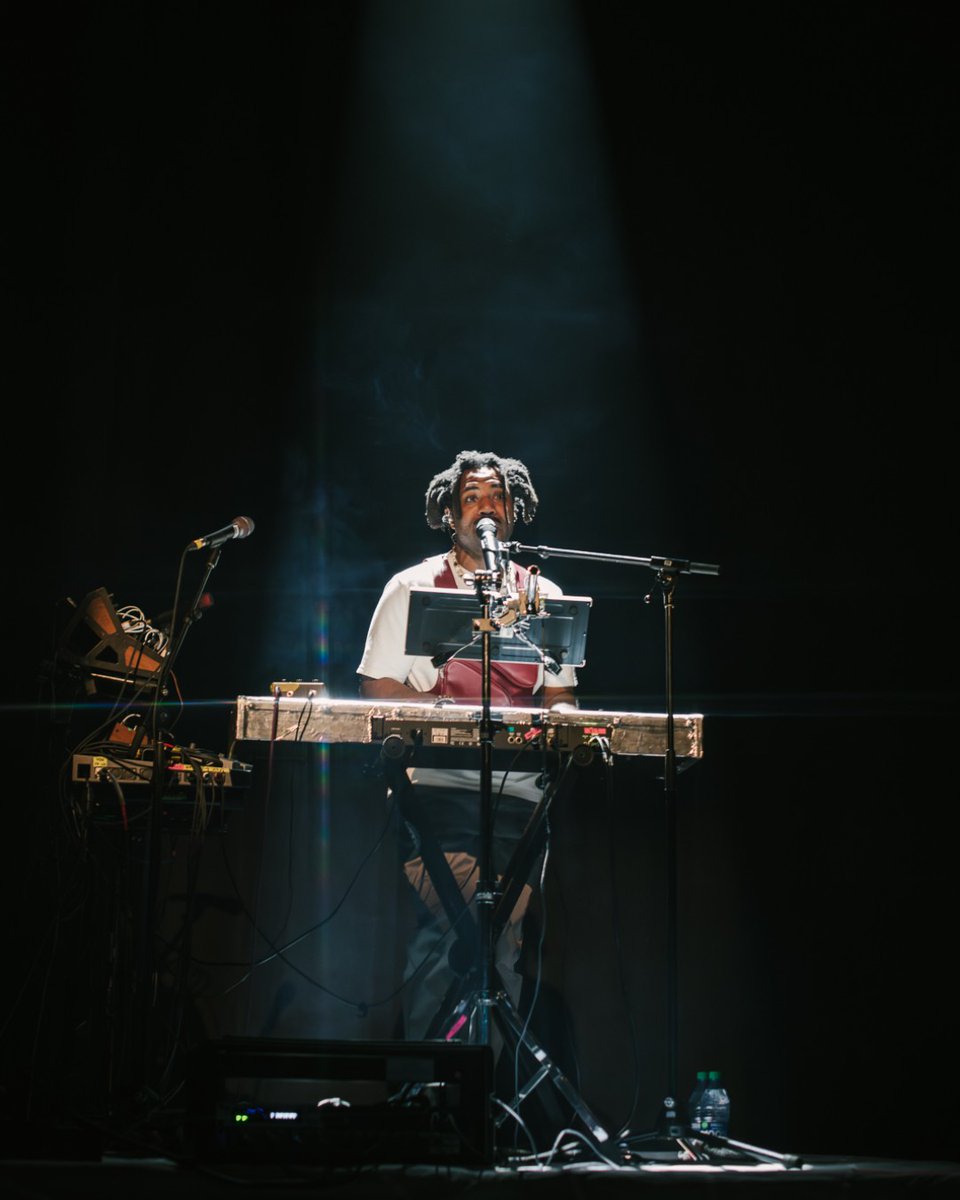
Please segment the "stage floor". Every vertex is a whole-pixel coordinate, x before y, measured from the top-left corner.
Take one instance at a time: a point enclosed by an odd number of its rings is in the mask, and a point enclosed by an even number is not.
[[[754,1163],[699,1164],[652,1161],[614,1166],[598,1161],[482,1168],[408,1164],[328,1168],[281,1163],[237,1164],[182,1164],[166,1158],[134,1158],[106,1155],[95,1161],[0,1160],[0,1188],[9,1197],[134,1197],[138,1200],[173,1197],[183,1200],[213,1200],[237,1194],[269,1200],[300,1191],[358,1197],[450,1196],[465,1193],[506,1200],[536,1188],[540,1196],[549,1188],[552,1200],[581,1200],[589,1192],[599,1197],[608,1190],[641,1189],[667,1190],[672,1198],[701,1197],[715,1192],[725,1197],[781,1197],[785,1200],[827,1200],[831,1197],[960,1196],[960,1163],[809,1157],[792,1167]]]

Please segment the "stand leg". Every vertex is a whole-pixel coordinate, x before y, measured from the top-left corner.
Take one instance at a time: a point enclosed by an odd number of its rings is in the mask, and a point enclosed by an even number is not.
[[[498,1127],[504,1123],[511,1109],[518,1114],[521,1104],[543,1083],[548,1081],[584,1126],[588,1139],[595,1149],[602,1151],[610,1141],[610,1135],[568,1078],[530,1034],[508,997],[501,991],[494,1000],[493,1014],[504,1040],[517,1060],[521,1049],[525,1050],[533,1060],[535,1070],[523,1086],[518,1087],[511,1103],[495,1122]]]
[[[491,995],[476,987],[477,979],[475,971],[451,985],[444,1011],[449,1014],[444,1019],[438,1012],[428,1035],[450,1040],[463,1036],[466,1041],[478,1041],[477,1032],[483,1028],[477,1018],[482,1006],[486,1006],[487,1026],[492,1022],[503,1039],[504,1050],[513,1060],[518,1075],[522,1064],[526,1073],[523,1083],[517,1082],[511,1100],[504,1103],[493,1124],[500,1129],[511,1115],[522,1125],[521,1105],[536,1093],[556,1133],[560,1133],[572,1118],[562,1109],[550,1091],[537,1091],[546,1082],[567,1105],[569,1114],[582,1123],[588,1141],[599,1153],[609,1149],[610,1135],[565,1074],[532,1035],[507,994],[498,972],[494,970]]]

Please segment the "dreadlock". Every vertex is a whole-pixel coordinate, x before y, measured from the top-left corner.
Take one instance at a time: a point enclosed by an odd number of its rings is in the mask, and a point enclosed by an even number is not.
[[[466,450],[459,452],[451,466],[433,478],[426,491],[426,520],[431,529],[444,528],[443,515],[447,507],[459,512],[459,483],[462,476],[468,470],[488,467],[496,470],[500,475],[513,502],[515,514],[528,524],[533,520],[538,504],[538,498],[530,478],[528,468],[518,459],[500,456],[493,452]]]

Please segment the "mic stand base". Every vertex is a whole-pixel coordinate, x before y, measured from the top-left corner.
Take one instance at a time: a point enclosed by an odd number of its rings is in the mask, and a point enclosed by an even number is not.
[[[623,1137],[618,1144],[625,1163],[651,1161],[683,1163],[722,1164],[751,1162],[773,1164],[794,1169],[803,1165],[801,1157],[795,1154],[785,1154],[731,1139],[724,1136],[704,1132],[693,1134],[684,1126],[673,1100],[668,1097],[664,1101],[659,1122],[654,1130],[645,1134]]]
[[[466,992],[451,1014],[446,1032],[439,1036],[449,1041],[465,1031],[468,1042],[476,1040],[477,1017],[488,1029],[492,1023],[503,1039],[504,1053],[508,1053],[513,1065],[516,1090],[509,1102],[499,1101],[500,1111],[493,1121],[495,1129],[501,1129],[511,1118],[522,1131],[526,1128],[520,1109],[522,1104],[536,1092],[561,1133],[573,1118],[580,1122],[584,1132],[579,1133],[596,1153],[605,1158],[612,1158],[613,1142],[611,1136],[566,1075],[532,1036],[507,993],[495,968],[496,988],[488,993],[478,989]],[[546,1082],[567,1105],[571,1116],[560,1113],[554,1096],[536,1091]],[[531,1072],[522,1083],[519,1078],[523,1053],[528,1057],[525,1066]]]

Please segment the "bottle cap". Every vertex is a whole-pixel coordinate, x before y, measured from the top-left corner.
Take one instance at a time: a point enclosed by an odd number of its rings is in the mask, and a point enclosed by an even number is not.
[[[709,1073],[709,1080],[712,1082],[716,1082],[720,1080],[721,1073],[716,1070],[711,1070]]]
[[[696,1072],[696,1077],[698,1081],[706,1081],[708,1077],[708,1072],[703,1070]]]

